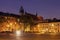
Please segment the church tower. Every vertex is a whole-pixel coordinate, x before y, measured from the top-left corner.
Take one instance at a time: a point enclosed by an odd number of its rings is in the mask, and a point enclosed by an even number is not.
[[[24,15],[24,10],[23,6],[21,6],[19,11],[20,15]]]

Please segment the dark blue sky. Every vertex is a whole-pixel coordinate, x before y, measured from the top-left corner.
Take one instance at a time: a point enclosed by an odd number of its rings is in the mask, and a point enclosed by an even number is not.
[[[43,16],[45,18],[54,18],[52,17],[60,18],[60,0],[0,0],[0,11],[5,12],[14,13],[15,14],[19,14],[18,11],[19,13],[19,9],[21,5],[22,5],[27,12],[34,14],[37,14],[35,13],[37,10],[38,15]]]

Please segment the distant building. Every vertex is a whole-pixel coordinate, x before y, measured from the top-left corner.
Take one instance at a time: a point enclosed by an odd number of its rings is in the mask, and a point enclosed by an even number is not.
[[[19,10],[20,15],[12,14],[13,13],[8,13],[0,12],[0,31],[15,31],[20,29],[21,30],[25,30],[26,29],[29,24],[30,26],[29,27],[31,30],[32,26],[33,26],[39,22],[43,20],[43,17],[39,16],[39,17],[36,15],[31,14],[27,12],[26,13],[22,6],[21,5],[20,12]]]
[[[60,22],[41,22],[43,23],[38,23],[34,28],[36,29],[32,30],[38,32],[41,34],[50,34],[54,35],[60,33]]]
[[[43,21],[43,17],[42,16],[38,16],[36,12],[36,15],[26,12],[22,6],[21,7],[19,13],[23,15],[19,15],[22,16],[28,19],[28,20],[31,19],[32,19],[33,22],[37,23],[38,22],[42,22]]]
[[[36,12],[36,15],[26,12],[22,6],[21,7],[19,11],[20,15],[12,14],[13,13],[8,13],[0,12],[0,32],[3,31],[12,31],[21,30],[27,32],[25,31],[29,32],[27,31],[31,32],[35,32],[43,34],[46,33],[55,33],[55,34],[59,32],[60,32],[60,19],[55,19],[57,18],[51,19],[45,19],[41,16],[38,16]]]

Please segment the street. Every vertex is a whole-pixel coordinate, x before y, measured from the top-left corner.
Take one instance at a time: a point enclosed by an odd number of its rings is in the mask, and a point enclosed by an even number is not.
[[[0,40],[60,40],[60,35],[42,35],[30,34],[23,34],[25,35],[18,36],[6,35],[2,35],[0,36]]]

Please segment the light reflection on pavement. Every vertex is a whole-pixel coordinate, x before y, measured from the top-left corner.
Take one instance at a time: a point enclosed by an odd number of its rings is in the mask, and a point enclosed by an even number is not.
[[[2,35],[0,36],[0,40],[60,40],[60,35],[55,36],[54,34],[54,36],[50,35],[42,35],[30,34],[26,34],[21,36],[16,36],[6,35]]]

